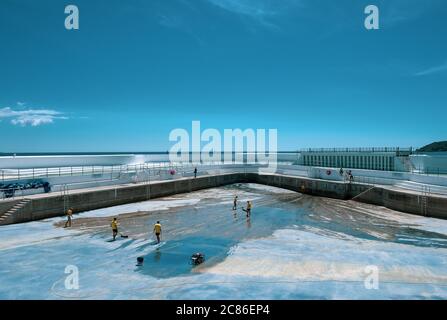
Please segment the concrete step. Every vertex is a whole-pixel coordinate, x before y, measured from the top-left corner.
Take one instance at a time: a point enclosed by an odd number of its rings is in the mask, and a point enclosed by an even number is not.
[[[16,211],[24,207],[24,205],[22,206],[15,206],[5,212],[6,213],[12,211]]]
[[[16,213],[21,209],[25,207],[31,200],[32,199],[24,199],[22,200],[14,205],[14,206],[5,212],[1,215],[0,216],[0,223],[2,223],[6,221],[9,217]]]

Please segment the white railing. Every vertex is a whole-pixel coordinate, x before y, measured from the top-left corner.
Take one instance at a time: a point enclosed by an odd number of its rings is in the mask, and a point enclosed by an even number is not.
[[[20,180],[37,180],[45,178],[66,177],[80,177],[89,175],[93,176],[98,175],[90,180],[85,180],[69,182],[51,183],[51,191],[56,192],[66,192],[69,190],[111,185],[121,185],[131,183],[137,183],[168,180],[194,176],[194,169],[197,168],[197,175],[242,172],[247,172],[247,169],[257,169],[263,165],[253,165],[255,166],[241,164],[223,165],[219,163],[157,163],[159,164],[148,163],[144,164],[128,165],[121,166],[83,167],[49,168],[29,169],[20,169],[17,175],[3,182],[3,186],[0,189],[0,200],[21,198],[38,193],[44,193],[43,188],[35,189],[31,188],[27,189],[22,188],[25,183],[19,183]]]
[[[165,168],[172,165],[168,163],[162,163],[152,164],[142,163],[144,164],[124,165],[100,166],[82,166],[64,167],[42,168],[16,169],[2,169],[0,172],[0,178],[1,182],[22,180],[27,179],[36,179],[53,177],[70,176],[99,175],[119,173],[130,172],[135,172],[148,169],[150,167]]]
[[[212,163],[167,163],[146,163],[129,165],[109,166],[95,166],[73,167],[17,169],[15,176],[9,172],[8,180],[4,179],[0,188],[0,200],[22,198],[37,193],[44,193],[43,189],[23,189],[10,186],[21,180],[29,180],[59,177],[74,177],[67,179],[52,181],[51,188],[53,192],[81,189],[103,186],[117,186],[132,183],[146,183],[190,177],[194,176],[194,168],[198,169],[197,176],[228,173],[263,172],[263,168],[269,164],[252,164],[236,163],[232,164]],[[276,173],[285,175],[325,180],[334,180],[327,176],[313,174],[319,170],[331,170],[333,175],[337,174],[339,169],[293,165],[277,164]],[[354,173],[352,183],[360,183],[370,185],[393,185],[399,182],[408,181],[404,179],[368,176]],[[344,175],[335,180],[346,183],[351,183]],[[90,180],[74,178],[83,176],[92,176]]]

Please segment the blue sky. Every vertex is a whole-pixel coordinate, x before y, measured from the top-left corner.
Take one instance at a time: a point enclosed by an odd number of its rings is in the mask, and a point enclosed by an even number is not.
[[[190,129],[192,120],[200,120],[203,128],[229,129],[234,128],[278,128],[278,145],[281,150],[294,150],[304,147],[417,146],[447,138],[447,41],[447,2],[443,0],[338,0],[125,0],[81,0],[65,1],[1,0],[0,5],[0,127],[0,152],[95,151],[165,151],[173,144],[168,141],[169,132],[176,128]],[[367,31],[364,27],[364,7],[373,3],[380,8],[380,30]],[[69,4],[78,5],[80,12],[80,30],[69,31],[64,28],[64,7]]]

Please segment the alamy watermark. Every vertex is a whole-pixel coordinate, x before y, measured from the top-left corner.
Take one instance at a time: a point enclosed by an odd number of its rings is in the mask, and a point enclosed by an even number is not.
[[[378,290],[379,288],[379,270],[378,266],[374,265],[369,265],[365,267],[364,271],[366,275],[366,276],[364,280],[364,285],[365,289],[370,290]]]
[[[364,21],[364,25],[367,30],[376,30],[380,29],[379,18],[379,8],[375,5],[369,5],[365,8],[364,13],[368,15],[367,16]]]
[[[379,20],[379,10],[378,6],[370,4],[365,7],[364,12],[367,15],[364,21],[364,27],[368,30],[376,30],[380,29]],[[67,15],[65,19],[65,28],[68,30],[79,30],[79,7],[73,4],[70,4],[65,7],[64,13]]]
[[[79,288],[79,270],[77,266],[73,265],[67,265],[65,269],[65,274],[69,274],[67,275],[64,282],[65,288],[65,289],[70,290],[78,290]]]
[[[75,5],[67,5],[65,8],[64,13],[68,15],[69,16],[66,16],[64,25],[67,30],[79,30],[79,10],[77,6]]]
[[[182,128],[178,128],[171,131],[169,137],[169,141],[176,143],[170,148],[169,155],[170,162],[217,162],[225,164],[245,163],[250,164],[259,163],[268,164],[268,171],[276,171],[277,153],[277,129],[254,129],[250,128],[244,129],[224,129],[223,132],[213,128],[208,128],[202,131],[200,121],[192,121],[191,131]]]

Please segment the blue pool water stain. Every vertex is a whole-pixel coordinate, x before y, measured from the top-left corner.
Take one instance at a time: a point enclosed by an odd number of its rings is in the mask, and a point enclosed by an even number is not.
[[[139,272],[159,278],[167,278],[192,273],[194,268],[190,263],[192,254],[199,252],[205,255],[206,259],[204,265],[209,266],[221,262],[228,255],[231,248],[246,239],[270,236],[277,228],[290,227],[296,223],[296,212],[292,212],[270,207],[260,207],[253,211],[251,217],[247,218],[245,213],[240,210],[234,212],[225,207],[213,207],[214,219],[209,220],[209,209],[194,212],[195,219],[209,222],[199,227],[191,228],[189,237],[173,236],[176,230],[172,231],[169,239],[144,257],[144,265],[136,269]],[[169,221],[178,225],[176,219],[187,220],[189,214],[183,214],[178,217]]]
[[[180,240],[169,241],[156,249],[144,257],[145,258],[143,266],[139,268],[139,272],[158,278],[165,278],[189,274],[196,267],[190,264],[192,254],[198,252],[205,254],[206,260],[204,264],[217,263],[224,259],[228,250],[235,242],[224,238],[206,238],[197,236],[195,237],[187,237]]]

